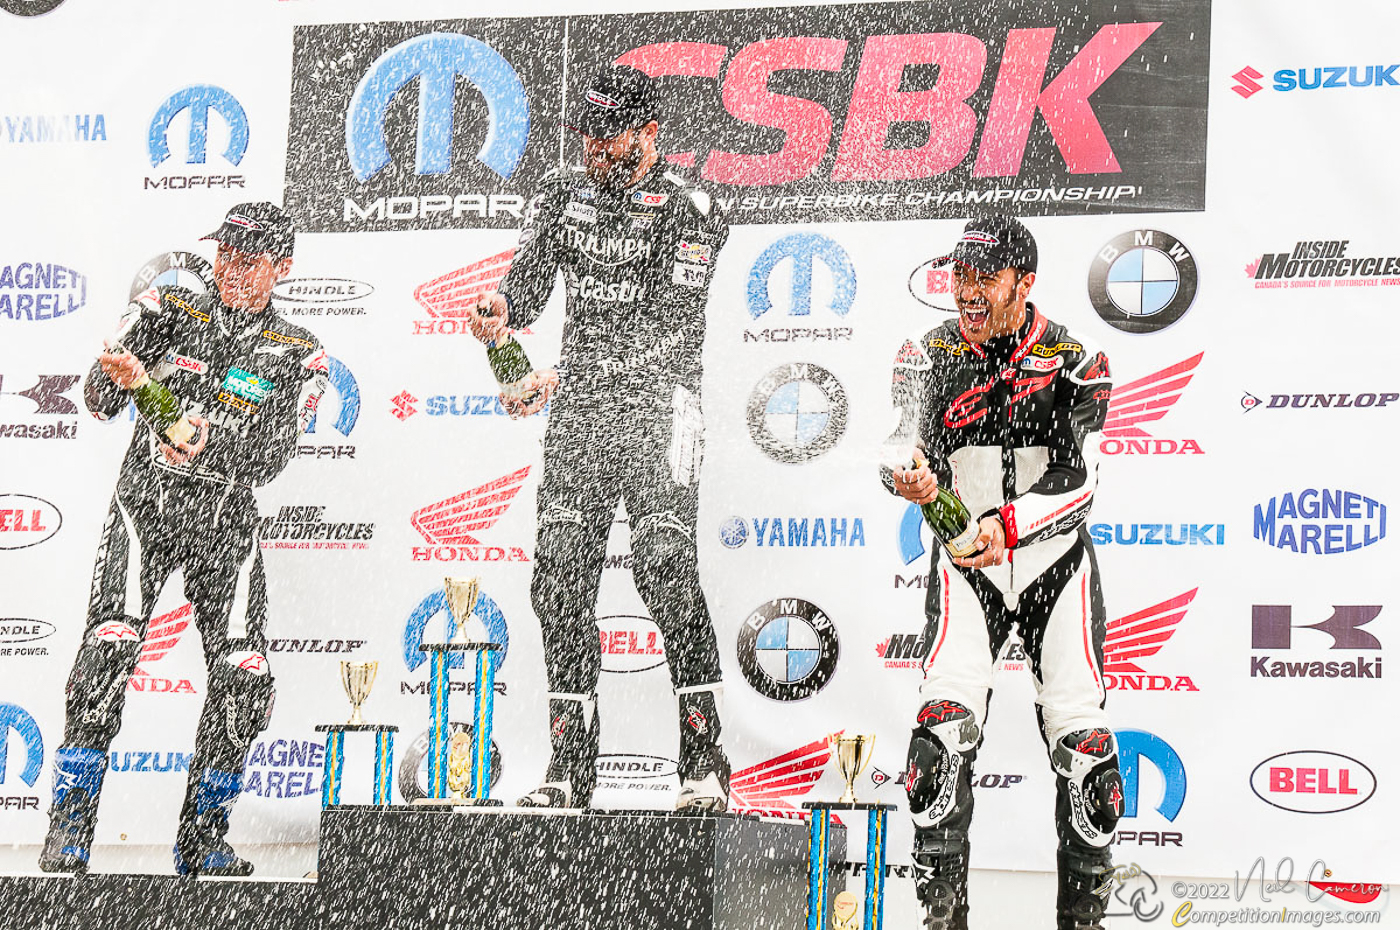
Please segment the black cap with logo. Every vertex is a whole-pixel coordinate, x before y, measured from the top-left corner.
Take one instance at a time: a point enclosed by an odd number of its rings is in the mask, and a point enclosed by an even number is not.
[[[615,64],[604,67],[590,82],[581,97],[568,108],[564,126],[596,139],[607,139],[660,118],[660,94],[653,79],[644,72],[629,66]]]
[[[966,265],[983,274],[994,274],[1010,266],[1025,272],[1036,272],[1038,263],[1038,254],[1035,238],[1015,216],[989,215],[971,219],[965,226],[963,235],[952,253],[932,261],[935,267],[954,262]]]
[[[291,220],[282,209],[271,203],[266,201],[239,204],[230,209],[219,229],[201,238],[214,240],[246,253],[268,253],[279,259],[292,256],[295,244],[295,231]]]

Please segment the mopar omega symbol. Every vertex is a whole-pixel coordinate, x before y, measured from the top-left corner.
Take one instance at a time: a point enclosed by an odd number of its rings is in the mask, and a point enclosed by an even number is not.
[[[856,294],[856,274],[850,258],[840,245],[826,236],[810,233],[799,233],[786,236],[774,242],[756,260],[750,272],[747,289],[750,316],[757,319],[773,308],[769,292],[769,282],[778,264],[790,257],[792,265],[790,316],[809,316],[811,312],[814,267],[818,260],[826,266],[832,278],[833,286],[830,309],[839,316],[845,316],[851,309]]]
[[[418,127],[415,171],[419,176],[450,173],[457,77],[461,75],[479,90],[489,110],[489,125],[477,159],[502,178],[511,178],[526,147],[529,127],[529,102],[522,83],[510,64],[496,50],[474,38],[454,33],[430,33],[404,41],[378,58],[358,84],[349,106],[346,124],[346,142],[350,165],[358,181],[368,181],[392,162],[385,131],[385,122],[390,106],[400,91],[416,77],[419,81]]]
[[[158,166],[171,156],[167,137],[173,119],[185,110],[190,112],[190,123],[187,164],[204,164],[206,160],[209,113],[211,109],[218,112],[229,127],[229,142],[222,157],[235,166],[240,163],[247,149],[249,138],[248,119],[242,106],[234,96],[220,87],[209,85],[194,85],[180,90],[165,101],[151,120],[148,144],[152,166]]]

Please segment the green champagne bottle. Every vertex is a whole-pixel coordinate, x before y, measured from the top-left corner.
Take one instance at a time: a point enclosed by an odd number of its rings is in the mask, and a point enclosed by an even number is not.
[[[508,336],[502,343],[487,346],[487,356],[494,375],[506,394],[519,394],[519,383],[533,372],[533,367],[524,350],[513,336]]]
[[[196,428],[182,412],[180,400],[165,386],[144,374],[128,389],[139,412],[156,433],[175,443],[188,443],[196,432]]]
[[[977,552],[976,540],[980,533],[980,526],[972,518],[966,506],[949,488],[939,485],[934,500],[921,505],[923,516],[937,537],[942,540],[945,548],[954,558],[969,557]],[[921,451],[916,451],[909,467],[916,470],[928,464]]]

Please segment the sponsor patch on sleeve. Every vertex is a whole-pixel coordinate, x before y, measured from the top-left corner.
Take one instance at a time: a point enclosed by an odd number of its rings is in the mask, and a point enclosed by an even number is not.
[[[678,261],[673,264],[672,283],[688,287],[703,287],[707,281],[708,268],[701,266]]]
[[[597,209],[594,205],[580,203],[576,201],[570,201],[564,212],[565,217],[589,224],[597,224]]]
[[[703,264],[707,264],[711,261],[712,253],[712,245],[686,240],[681,240],[677,246],[676,258],[681,261]]]
[[[931,360],[925,351],[914,340],[906,340],[899,350],[894,363],[896,367],[910,368],[918,370],[925,370],[931,368]]]
[[[261,334],[265,339],[282,344],[302,347],[310,349],[314,347],[314,343],[305,339],[276,332],[270,329],[264,330]]]
[[[272,381],[237,367],[230,367],[227,372],[217,399],[227,405],[247,413],[256,413],[260,406],[276,387]]]

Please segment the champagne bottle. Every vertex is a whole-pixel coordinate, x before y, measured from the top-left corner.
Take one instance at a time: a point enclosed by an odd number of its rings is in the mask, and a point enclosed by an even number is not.
[[[533,401],[537,392],[526,395],[520,386],[521,382],[533,372],[533,367],[524,350],[513,336],[508,336],[500,344],[488,345],[486,352],[494,375],[501,386],[503,394],[514,397],[527,404]]]
[[[153,429],[172,443],[188,443],[196,433],[196,428],[182,412],[180,400],[166,387],[143,373],[129,390],[139,412]]]
[[[964,504],[949,488],[939,485],[934,500],[921,505],[923,516],[937,537],[942,540],[945,548],[954,558],[968,557],[978,552],[976,542],[981,529]],[[928,463],[921,453],[915,452],[910,468],[918,469]]]

